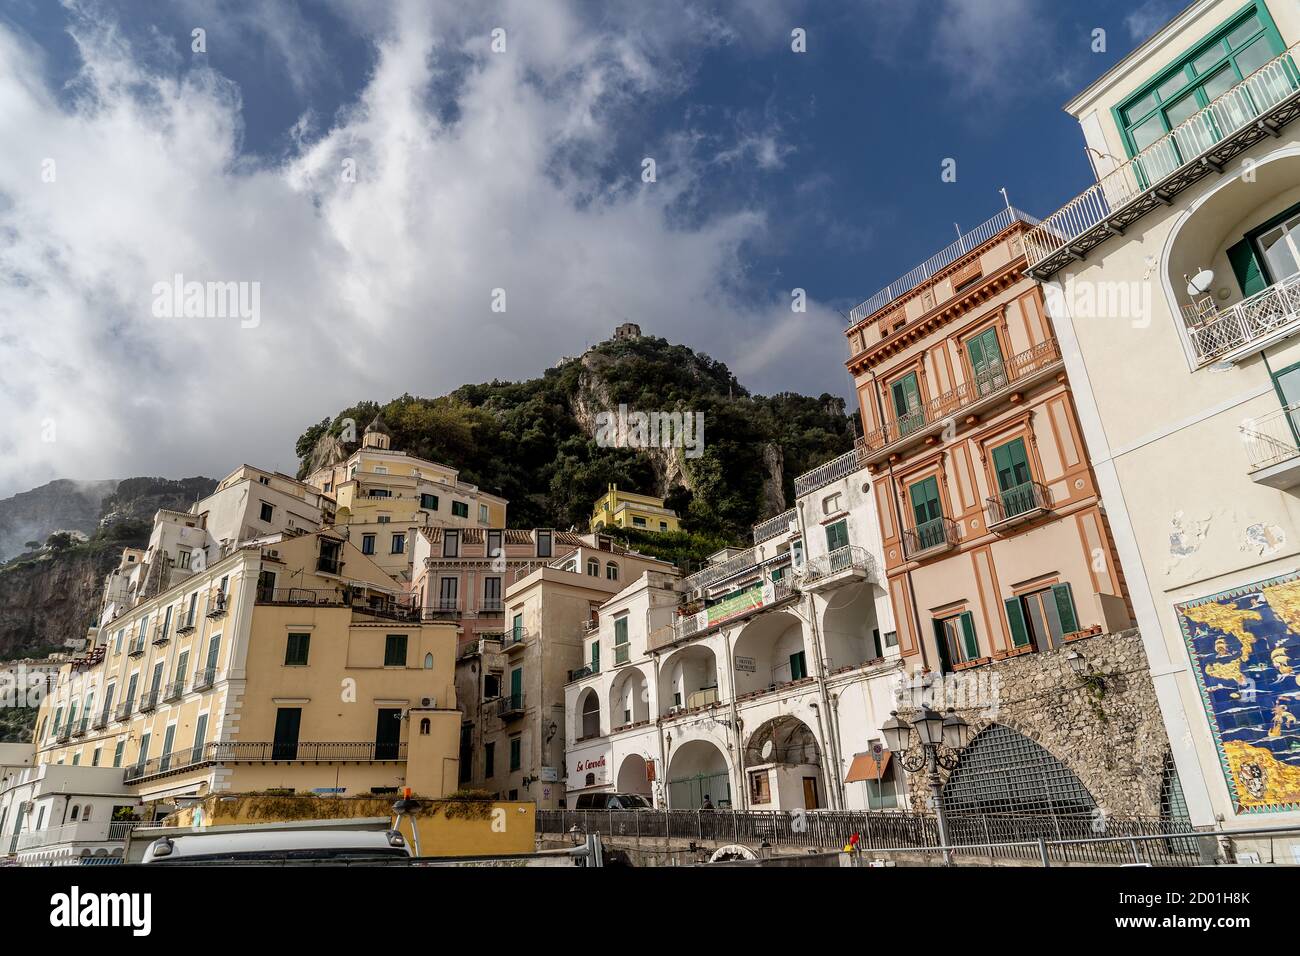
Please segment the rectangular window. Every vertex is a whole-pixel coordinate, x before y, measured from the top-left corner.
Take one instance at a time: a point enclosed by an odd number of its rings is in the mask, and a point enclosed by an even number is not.
[[[1007,380],[1001,347],[995,327],[990,327],[968,340],[966,344],[976,394],[982,396],[992,393],[1007,384]]]
[[[178,552],[177,565],[182,570],[189,570],[191,565],[191,551],[186,549],[180,549]]]
[[[438,496],[431,494],[421,493],[420,498],[421,508],[428,510],[435,511],[438,509],[439,501]]]
[[[1023,439],[1017,438],[1010,442],[994,448],[992,454],[1000,508],[999,519],[1008,518],[1034,509],[1038,503],[1032,487],[1032,479]]]
[[[503,533],[499,530],[492,530],[487,533],[487,551],[486,556],[490,558],[495,558],[504,557],[505,553],[503,549]]]
[[[512,622],[511,639],[514,641],[522,640],[524,631],[523,620],[524,618],[522,613],[518,613],[513,616]]]
[[[362,553],[366,555],[374,555],[376,546],[376,534],[372,533],[362,534]]]
[[[195,763],[200,762],[203,758],[203,751],[206,741],[206,733],[208,721],[208,714],[200,714],[197,720],[191,757],[191,762]]]
[[[485,764],[484,774],[486,779],[492,779],[495,775],[495,743],[487,743],[484,748]]]
[[[511,771],[518,771],[521,767],[521,748],[522,742],[520,736],[515,736],[510,738],[509,744],[510,748],[509,754],[510,766]]]
[[[849,545],[849,540],[846,519],[842,519],[831,524],[826,527],[827,547],[829,552],[834,552]]]
[[[484,577],[484,610],[495,611],[501,609],[501,578],[497,577]]]
[[[1014,646],[1020,647],[1032,645],[1040,651],[1063,646],[1064,636],[1080,630],[1070,585],[1066,583],[1017,597],[1005,601]]]
[[[750,804],[767,804],[771,802],[770,783],[770,774],[767,769],[750,772]]]
[[[906,435],[925,424],[917,376],[912,371],[889,385],[890,401],[897,425],[899,435]]]
[[[100,765],[102,753],[102,747],[96,747],[93,751],[91,765],[97,767]]]
[[[459,556],[459,532],[454,530],[443,530],[443,557],[455,558]]]
[[[552,556],[552,536],[550,531],[539,531],[536,533],[537,555],[539,557],[548,558]]]
[[[458,587],[459,579],[454,577],[442,577],[440,583],[438,610],[445,611],[454,611],[458,609]]]
[[[480,524],[487,524],[489,520],[489,510],[487,504],[479,504],[479,520]]]
[[[791,681],[800,680],[808,676],[806,664],[806,656],[803,650],[789,656],[791,676]]]
[[[286,666],[304,666],[308,664],[310,638],[309,633],[290,633],[287,638],[286,653],[284,662]]]
[[[467,503],[452,500],[451,510],[453,517],[467,518],[469,514],[469,507]]]
[[[114,751],[113,762],[112,766],[119,769],[122,765],[123,754],[124,754],[125,739],[119,739],[116,743]]]
[[[633,516],[633,525],[636,527],[640,527],[645,528],[647,523],[645,518],[641,517]]]
[[[490,700],[499,698],[500,694],[500,689],[501,677],[500,673],[488,673],[484,675],[483,700]]]
[[[614,624],[614,642],[615,664],[628,663],[630,648],[629,649],[628,616],[624,615],[615,619]]]
[[[405,666],[407,662],[407,635],[386,635],[384,666]]]
[[[970,612],[963,612],[955,616],[934,620],[941,661],[948,670],[953,665],[978,659],[980,655],[978,642],[975,631],[973,617]]]
[[[269,522],[272,520],[273,512],[273,506],[266,502],[262,502],[260,508],[260,520],[263,522]]]
[[[404,553],[405,547],[405,533],[394,533],[391,537],[391,543],[390,554],[400,554]]]

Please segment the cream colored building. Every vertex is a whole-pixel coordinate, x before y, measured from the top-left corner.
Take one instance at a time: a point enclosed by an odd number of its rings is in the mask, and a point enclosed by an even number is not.
[[[117,611],[87,655],[66,665],[38,714],[35,741],[40,764],[118,768],[131,794],[148,804],[211,793],[281,789],[335,793],[392,793],[407,785],[423,796],[445,796],[456,787],[456,738],[460,721],[454,698],[455,629],[440,623],[422,623],[390,576],[335,530],[284,532],[239,542],[225,555]]]
[[[361,447],[343,462],[316,470],[305,481],[337,504],[333,521],[367,555],[393,578],[404,583],[411,581],[412,551],[418,529],[439,526],[463,528],[503,529],[506,525],[508,501],[460,480],[456,469],[392,449],[390,432],[378,418],[365,429]]]
[[[1300,657],[1300,441],[1300,126],[1300,76],[1295,55],[1300,37],[1300,8],[1278,1],[1196,0],[1065,107],[1079,123],[1099,181],[1025,236],[1029,270],[1047,284],[1046,302],[1058,335],[1106,513],[1125,572],[1190,815],[1196,824],[1236,827],[1297,822],[1300,806],[1300,697],[1294,662]]]
[[[506,588],[504,631],[497,639],[483,638],[465,648],[458,663],[458,695],[464,715],[461,760],[469,762],[463,772],[463,785],[497,794],[504,799],[533,800],[540,808],[562,807],[565,796],[563,773],[566,733],[565,684],[584,664],[584,638],[593,630],[601,605],[648,571],[663,575],[677,573],[670,563],[628,551],[601,535],[566,535],[563,543],[569,552],[536,569],[526,569]]]

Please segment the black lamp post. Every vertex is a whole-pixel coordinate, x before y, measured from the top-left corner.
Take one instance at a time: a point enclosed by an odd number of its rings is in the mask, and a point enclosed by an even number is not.
[[[881,729],[888,747],[895,754],[906,771],[910,773],[925,771],[934,802],[940,841],[944,849],[944,863],[951,863],[947,826],[943,805],[939,768],[951,771],[956,767],[961,753],[969,743],[970,727],[951,707],[942,715],[925,703],[919,714],[910,724],[902,720],[895,711]],[[911,747],[911,735],[915,729],[920,746]]]

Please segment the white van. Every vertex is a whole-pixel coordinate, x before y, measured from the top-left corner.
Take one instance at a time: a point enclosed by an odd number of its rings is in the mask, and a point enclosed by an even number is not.
[[[149,865],[228,864],[355,864],[392,862],[396,859],[409,859],[412,855],[406,840],[400,832],[389,829],[359,829],[343,826],[329,827],[295,824],[269,824],[263,825],[214,827],[203,830],[182,830],[158,838],[148,845],[141,863]]]

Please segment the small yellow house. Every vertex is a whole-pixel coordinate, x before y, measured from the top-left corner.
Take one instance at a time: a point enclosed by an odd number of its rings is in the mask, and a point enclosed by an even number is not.
[[[627,528],[657,532],[678,531],[680,526],[676,512],[663,506],[665,499],[621,491],[614,484],[610,484],[607,493],[597,500],[593,509],[589,530],[596,532],[612,527]]]

